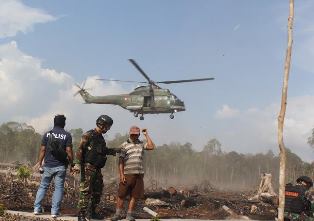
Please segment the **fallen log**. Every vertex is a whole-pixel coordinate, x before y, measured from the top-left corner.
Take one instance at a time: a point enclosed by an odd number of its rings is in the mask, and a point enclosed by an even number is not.
[[[171,194],[166,190],[162,190],[158,192],[148,192],[144,194],[145,198],[152,198],[156,199],[165,198],[170,198],[171,196]]]
[[[147,207],[144,207],[143,210],[149,214],[154,217],[157,217],[159,215],[154,211],[152,210]]]

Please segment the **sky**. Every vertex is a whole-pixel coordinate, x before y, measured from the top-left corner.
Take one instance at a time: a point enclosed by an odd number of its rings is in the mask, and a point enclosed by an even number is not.
[[[229,0],[161,0],[157,1],[137,0],[130,1],[114,0],[97,0],[91,1],[73,0],[63,1],[51,0],[0,0],[0,123],[11,121],[26,122],[42,133],[52,126],[53,117],[57,114],[65,114],[67,118],[67,129],[76,128],[90,129],[94,127],[96,118],[101,114],[109,114],[114,120],[114,125],[106,137],[111,138],[117,133],[126,133],[132,124],[147,128],[156,144],[160,145],[172,142],[190,142],[195,150],[201,150],[209,140],[215,138],[219,140],[224,151],[235,151],[243,153],[255,153],[271,151],[278,153],[277,132],[277,119],[280,109],[285,53],[287,45],[287,21],[289,10],[289,1]],[[308,163],[314,160],[314,150],[306,143],[314,126],[314,31],[313,14],[314,4],[312,0],[295,1],[295,14],[293,50],[288,92],[288,101],[284,132],[284,144]],[[117,106],[89,104],[84,104],[80,96],[72,97],[78,89],[73,84],[86,81],[86,86],[93,89],[90,93],[94,95],[107,95],[131,92],[138,85],[96,81],[97,78],[105,78],[144,81],[142,77],[128,61],[129,57],[135,59],[138,63],[153,80],[157,81],[209,77],[215,77],[215,81],[169,85],[165,86],[185,102],[186,111],[177,113],[172,121],[168,114],[146,115],[144,121],[134,118],[133,114]]]

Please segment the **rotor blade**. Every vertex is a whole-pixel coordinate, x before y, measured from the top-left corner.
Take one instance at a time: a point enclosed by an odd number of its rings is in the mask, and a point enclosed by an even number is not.
[[[109,79],[99,78],[101,79],[97,79],[95,80],[106,81],[112,81],[116,82],[131,83],[148,83],[146,82],[133,81],[125,80],[121,80]]]
[[[76,85],[80,90],[81,88],[81,86],[77,83],[75,83],[75,87]]]
[[[135,61],[136,60],[130,59],[129,60],[135,67],[145,78],[146,80],[147,78],[147,80],[150,84],[154,84],[154,83],[148,76],[140,67]]]
[[[81,88],[84,89],[86,82],[86,80],[84,80],[84,82],[82,84]]]
[[[167,84],[180,83],[194,82],[199,81],[204,81],[213,80],[216,78],[202,78],[198,79],[191,79],[183,80],[167,81],[160,81],[155,83]]]
[[[74,96],[74,97],[78,95],[80,91],[78,91],[72,95]]]

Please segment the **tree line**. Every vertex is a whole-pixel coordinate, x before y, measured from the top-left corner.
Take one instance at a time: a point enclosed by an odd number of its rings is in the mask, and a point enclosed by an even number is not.
[[[210,139],[201,151],[197,151],[193,148],[191,143],[174,143],[160,145],[153,151],[147,151],[145,154],[145,178],[148,183],[156,183],[160,186],[168,186],[172,185],[181,186],[191,186],[195,185],[207,187],[219,188],[240,189],[255,188],[259,183],[261,174],[266,172],[273,174],[273,185],[277,186],[279,175],[279,157],[270,150],[266,153],[250,154],[243,154],[235,151],[227,152],[223,150],[220,142],[216,139]],[[28,125],[15,122],[10,122],[0,125],[0,162],[16,162],[33,164],[36,162],[39,148],[41,143],[42,135],[36,132],[34,128]],[[290,150],[287,150],[287,161],[286,178],[287,182],[291,182],[301,175],[307,175],[314,178],[314,163],[305,162]],[[116,179],[118,175],[118,157],[110,157],[109,155],[104,171],[105,179]],[[127,139],[127,135],[116,134],[114,138],[107,141],[108,147],[119,147],[121,143]],[[73,144],[75,150],[80,140],[83,130],[79,128],[69,130],[73,138]],[[308,143],[314,147],[314,130],[312,136],[308,139]]]

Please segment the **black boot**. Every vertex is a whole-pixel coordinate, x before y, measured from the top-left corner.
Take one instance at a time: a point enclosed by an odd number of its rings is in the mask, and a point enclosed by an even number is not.
[[[96,212],[95,208],[92,208],[90,212],[90,216],[92,219],[103,220],[104,218],[105,217],[100,214]]]
[[[78,221],[90,221],[90,220],[86,218],[85,212],[79,212],[78,219]]]

